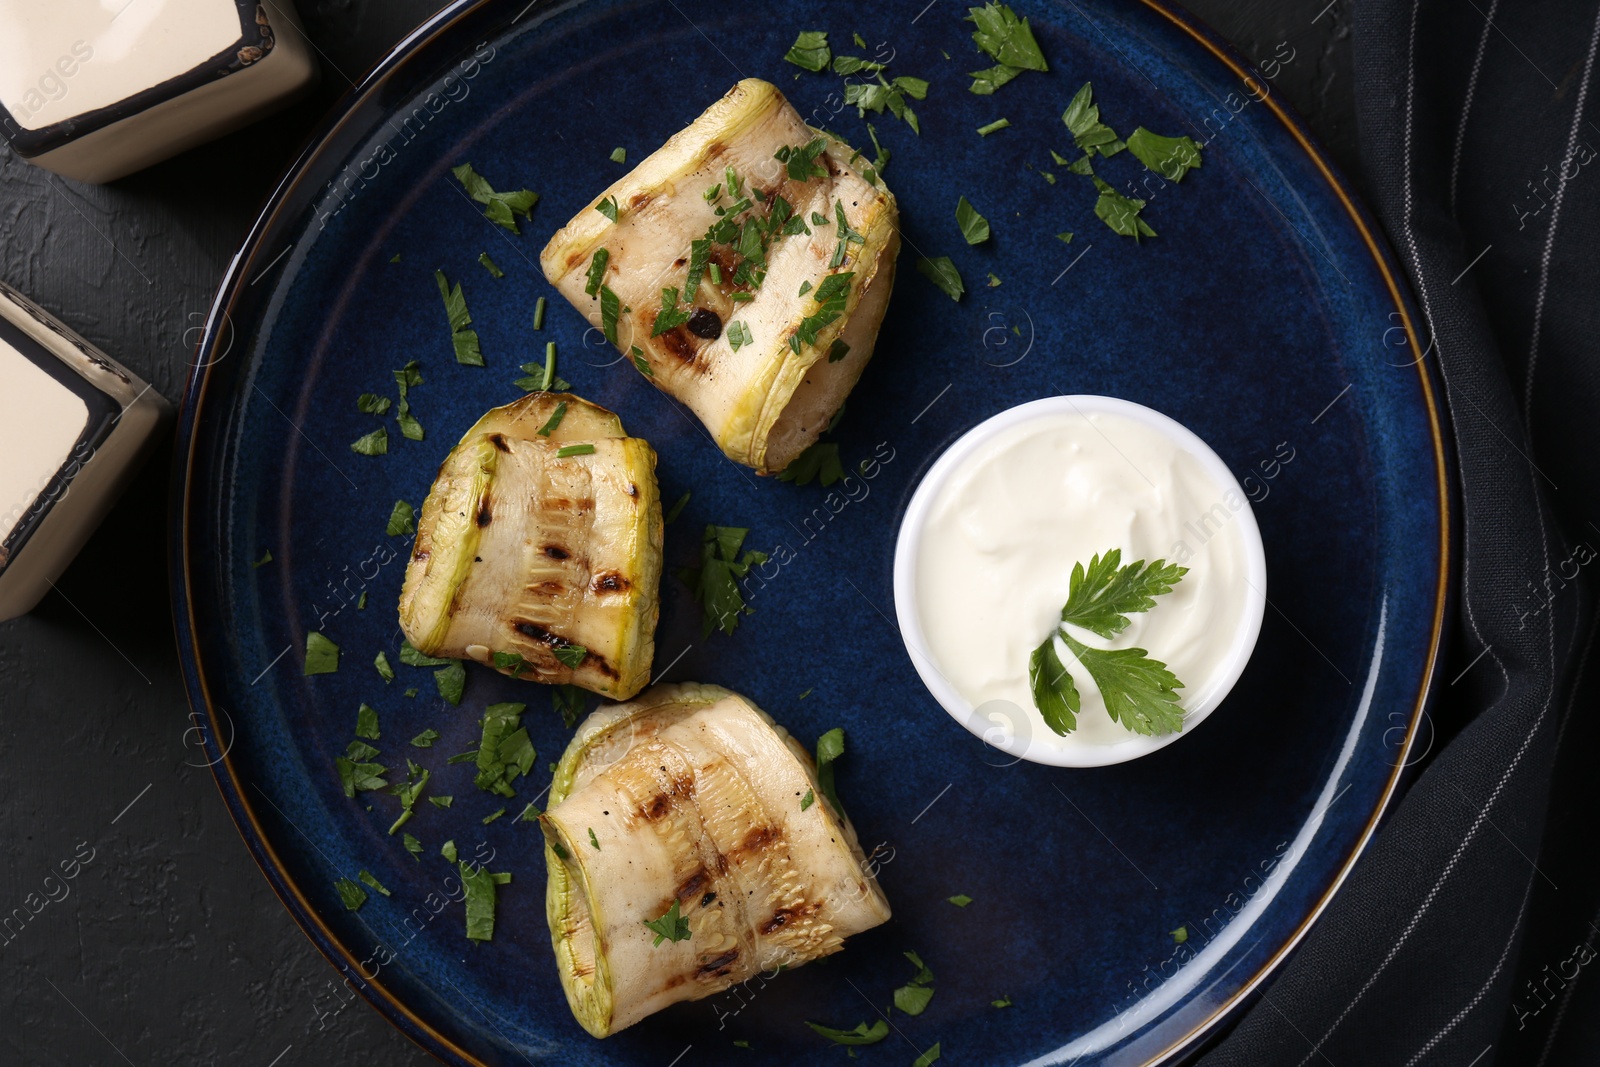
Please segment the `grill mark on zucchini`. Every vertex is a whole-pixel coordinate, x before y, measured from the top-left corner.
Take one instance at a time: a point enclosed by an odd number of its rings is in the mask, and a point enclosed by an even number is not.
[[[595,577],[591,585],[591,590],[597,594],[616,592],[625,592],[631,587],[627,579],[616,573],[605,573]]]
[[[739,948],[734,948],[718,955],[703,963],[697,968],[696,977],[700,979],[725,976],[732,968],[739,956]]]
[[[514,629],[525,636],[548,647],[552,652],[557,649],[573,647],[574,643],[533,622],[526,620],[514,620],[510,623]],[[618,672],[604,657],[593,651],[586,649],[584,658],[581,662],[579,668],[571,668],[574,672],[585,667],[591,667],[610,678],[618,678]]]

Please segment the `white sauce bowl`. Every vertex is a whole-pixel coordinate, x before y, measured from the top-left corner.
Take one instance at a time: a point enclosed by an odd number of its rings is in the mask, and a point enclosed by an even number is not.
[[[1265,550],[1248,500],[1227,466],[1197,435],[1176,421],[1146,406],[1096,394],[1044,398],[1009,409],[979,424],[956,441],[928,470],[913,496],[900,525],[894,565],[895,604],[902,637],[913,664],[930,692],[953,718],[988,745],[1019,758],[1050,765],[1083,767],[1115,764],[1146,755],[1190,733],[1222,702],[1243,672],[1259,636],[1266,600]],[[1159,437],[1179,461],[1202,474],[1217,502],[1205,515],[1222,507],[1224,525],[1237,542],[1238,576],[1228,590],[1239,599],[1230,640],[1216,641],[1215,666],[1197,690],[1181,690],[1185,718],[1181,733],[1138,735],[1109,720],[1093,686],[1085,688],[1081,666],[1073,666],[1083,701],[1078,730],[1063,737],[1052,732],[1029,698],[1023,706],[1013,699],[990,699],[977,707],[949,680],[925,628],[919,580],[924,552],[939,535],[929,531],[947,484],[964,476],[996,439],[1017,440],[1029,424],[1060,427],[1066,419],[1082,419],[1085,424],[1131,422]],[[1074,562],[1088,563],[1088,558],[1053,561],[1064,576]],[[1155,613],[1182,588],[1182,581],[1172,594],[1156,598]],[[1100,647],[1129,647],[1129,640],[1098,641]],[[1139,637],[1139,614],[1123,637]],[[1160,647],[1149,649],[1151,658],[1166,660]],[[1123,450],[1101,432],[1108,446],[1120,455]],[[1124,566],[1138,557],[1124,553]],[[1065,602],[1065,586],[1059,587],[1060,601]],[[1086,721],[1097,712],[1100,721]],[[1119,546],[1108,543],[1097,551]]]

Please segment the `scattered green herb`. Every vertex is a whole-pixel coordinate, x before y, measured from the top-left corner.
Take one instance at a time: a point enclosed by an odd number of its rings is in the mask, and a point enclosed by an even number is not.
[[[581,687],[563,684],[552,687],[552,699],[553,707],[562,717],[565,726],[570,729],[586,709],[587,693]]]
[[[379,880],[367,870],[363,869],[358,874],[360,880],[382,895],[387,897],[392,895],[390,891],[379,882]]]
[[[1063,232],[1056,234],[1057,239],[1062,241],[1065,243],[1070,243],[1075,235],[1071,232]]]
[[[537,822],[540,811],[535,802],[529,801],[514,822]]]
[[[480,820],[483,825],[488,825],[506,814],[506,808],[502,807]]]
[[[900,1010],[912,1016],[921,1015],[934,995],[932,972],[915,952],[908,951],[903,954],[918,970],[907,985],[897,988],[894,992],[894,1005]]]
[[[1130,198],[1118,192],[1102,179],[1095,177],[1093,181],[1100,194],[1095,206],[1095,213],[1117,234],[1134,237],[1136,243],[1141,236],[1155,236],[1156,232],[1138,215],[1146,203],[1143,199]]]
[[[953,300],[959,301],[965,290],[960,274],[952,260],[947,255],[935,258],[922,257],[916,264],[918,271],[930,280],[943,292]]]
[[[594,454],[597,447],[592,443],[580,443],[560,447],[557,452],[557,458],[568,458],[576,456]]]
[[[845,358],[848,354],[850,350],[850,345],[841,338],[836,338],[831,344],[828,353],[828,362],[831,363],[837,362]]]
[[[801,800],[799,809],[803,812],[809,809],[813,804],[815,800],[814,790],[808,788]]]
[[[616,196],[612,195],[602,200],[595,206],[595,210],[605,216],[613,223],[617,222],[619,215],[619,206]]]
[[[919,1056],[913,1063],[912,1067],[931,1067],[932,1064],[939,1060],[941,1055],[940,1048],[940,1043],[936,1043]]]
[[[419,362],[414,360],[409,362],[402,368],[393,372],[399,395],[397,410],[397,419],[403,436],[412,440],[423,440],[424,434],[420,424],[411,413],[409,398],[409,390],[423,382]]]
[[[1002,129],[1009,128],[1011,124],[1007,118],[1002,118],[978,128],[977,133],[981,136],[987,137],[990,134],[998,131]]]
[[[620,146],[613,149],[609,157],[611,161],[619,164],[626,163],[627,155],[625,148]]]
[[[376,655],[374,661],[374,667],[387,684],[393,681],[395,673],[387,658],[386,653],[380,650]]]
[[[688,919],[680,914],[679,902],[675,898],[667,912],[655,920],[645,920],[644,925],[656,934],[652,947],[658,946],[665,940],[676,942],[687,940],[691,937]]]
[[[388,450],[388,434],[386,428],[380,427],[360,437],[349,445],[351,450],[359,454],[368,456],[385,455]]]
[[[415,510],[405,499],[395,500],[386,528],[387,536],[394,536],[415,533]]]
[[[452,806],[453,802],[453,795],[434,795],[428,797],[429,802],[440,808],[448,808]]]
[[[991,1006],[997,1009],[1006,1008],[1013,1006],[1013,1002],[1009,995],[1005,995],[998,999],[991,1001]]]
[[[826,32],[812,31],[802,31],[784,57],[786,61],[812,72],[821,72],[828,67],[831,55]]]
[[[956,211],[956,221],[964,237],[969,245],[977,245],[989,239],[991,232],[988,220],[974,209],[965,196],[960,196]]]
[[[413,835],[405,832],[402,836],[403,847],[413,855],[414,860],[420,863],[420,855],[423,850],[421,842]]]
[[[368,895],[364,889],[354,881],[346,878],[341,878],[336,880],[334,884],[344,906],[347,910],[356,911],[367,901]]]
[[[838,726],[822,734],[818,739],[816,749],[817,780],[824,797],[828,800],[835,813],[842,819],[844,815],[835,787],[834,762],[844,754],[845,748],[844,731]]]
[[[390,398],[370,393],[363,393],[358,396],[357,404],[358,410],[365,414],[371,414],[381,416],[387,413],[391,405]]]
[[[778,481],[801,485],[805,485],[819,479],[822,486],[827,487],[844,478],[845,474],[839,456],[838,443],[818,441],[810,446],[790,463],[778,476]]]
[[[877,1043],[885,1039],[889,1032],[888,1023],[882,1019],[877,1019],[869,1026],[866,1022],[859,1023],[857,1027],[851,1030],[836,1029],[807,1021],[806,1025],[818,1034],[837,1045],[852,1046],[863,1046]]]
[[[601,284],[599,291],[601,304],[602,326],[603,333],[609,343],[615,344],[617,339],[617,326],[621,308],[619,297],[608,286]]]
[[[570,669],[576,670],[581,666],[589,654],[584,646],[573,644],[568,644],[553,649],[553,653],[556,659]]]
[[[408,640],[403,639],[399,653],[399,657],[402,663],[409,666],[420,667],[442,666],[455,661],[447,659],[437,658],[424,654],[411,645]]]
[[[481,722],[482,734],[479,748],[474,756],[478,771],[473,782],[478,788],[508,798],[515,796],[511,783],[520,775],[527,775],[531,770],[537,756],[526,729],[520,727],[520,719],[526,707],[523,703],[497,703],[486,707]]]
[[[537,300],[533,320],[533,329],[538,330],[542,330],[547,306],[547,298],[541,295]]]
[[[439,694],[453,705],[459,706],[463,695],[465,680],[465,670],[461,661],[455,661],[435,672],[434,677]]]
[[[1169,932],[1177,944],[1184,944],[1188,939],[1188,932],[1185,924]]]
[[[973,40],[982,51],[998,62],[996,66],[982,71],[972,72],[973,83],[969,88],[974,94],[989,95],[1025,70],[1048,71],[1048,65],[1033,36],[1027,20],[1018,18],[1007,5],[991,2],[980,8],[970,8],[967,20],[976,24]]]
[[[339,646],[319,631],[312,631],[307,634],[303,675],[307,676],[337,672],[339,663]]]
[[[505,273],[492,259],[486,252],[480,254],[478,261],[489,272],[491,276],[497,279],[504,278]]]
[[[959,894],[947,898],[948,902],[955,906],[964,908],[971,904],[973,900],[970,896],[963,894]]]
[[[467,163],[453,168],[453,173],[474,200],[486,206],[486,217],[515,234],[520,234],[516,221],[516,215],[531,219],[530,211],[538,199],[538,194],[525,189],[506,193],[498,192]]]
[[[440,847],[440,855],[449,862],[454,863],[458,862],[458,851],[454,841],[452,839],[447,841]]]
[[[1093,103],[1092,83],[1086,82],[1075,95],[1062,115],[1062,120],[1074,137],[1075,146],[1089,154],[1097,151],[1103,156],[1113,155],[1125,146],[1112,129],[1101,121],[1099,107]]]
[[[594,830],[592,827],[588,829],[588,835],[590,843],[595,850],[602,850]]]
[[[541,436],[549,437],[553,431],[557,429],[563,420],[568,408],[567,401],[560,401],[548,420],[536,433]]]
[[[456,361],[462,365],[485,366],[478,334],[469,327],[473,320],[466,306],[460,283],[450,284],[442,270],[435,270],[436,282],[446,309]]]
[[[729,324],[727,331],[728,344],[733,351],[738,351],[742,346],[753,343],[753,337],[747,324],[736,321]]]
[[[1188,171],[1201,165],[1199,146],[1188,136],[1168,137],[1158,135],[1141,126],[1127,137],[1127,148],[1144,166],[1170,181],[1179,182]]]
[[[465,893],[466,935],[468,939],[479,942],[492,940],[495,922],[497,878],[481,865],[476,867],[467,862],[461,862],[458,868]]]
[[[430,728],[411,739],[410,744],[415,747],[424,748],[432,747],[433,743],[440,737],[440,733]]]
[[[380,740],[380,733],[379,722],[376,710],[363,702],[358,708],[358,719],[355,731],[356,737],[372,740]]]
[[[703,607],[702,639],[707,638],[713,630],[718,629],[730,636],[739,624],[741,615],[753,614],[753,609],[747,608],[737,582],[747,576],[751,566],[766,562],[767,554],[752,550],[740,557],[740,550],[748,533],[746,528],[725,527],[707,525],[704,533],[700,568],[681,568],[676,573]]]
[[[585,293],[592,297],[598,294],[603,284],[609,260],[609,250],[605,248],[599,248],[593,254],[587,274],[586,281]]]
[[[273,558],[270,550],[266,550],[260,559],[251,563],[251,569],[258,569],[268,563],[272,562]]]

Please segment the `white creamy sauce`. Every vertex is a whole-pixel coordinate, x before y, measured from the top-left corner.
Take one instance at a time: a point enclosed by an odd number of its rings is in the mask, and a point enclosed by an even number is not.
[[[233,0],[0,0],[0,101],[23,129],[38,129],[117,102],[191,70],[233,45],[242,36],[238,9]]]
[[[1185,710],[1200,707],[1225,680],[1226,660],[1251,598],[1244,531],[1238,517],[1248,506],[1233,484],[1219,484],[1202,463],[1158,430],[1123,415],[1044,415],[1010,427],[984,442],[945,478],[930,509],[916,566],[916,591],[927,645],[945,679],[975,707],[1000,699],[1024,709],[1034,745],[1050,748],[1112,744],[1136,736],[1111,720],[1092,679],[1060,643],[1056,646],[1083,699],[1075,733],[1062,738],[1051,731],[1033,704],[1028,677],[1028,657],[1057,626],[1074,565],[1115,548],[1121,550],[1123,563],[1161,558],[1190,568],[1178,585],[1110,641],[1080,628],[1069,631],[1086,646],[1104,648],[1144,648],[1185,683],[1179,697]]]
[[[0,340],[0,541],[8,536],[70,456],[88,421],[88,410],[83,400],[61,385],[10,346]]]

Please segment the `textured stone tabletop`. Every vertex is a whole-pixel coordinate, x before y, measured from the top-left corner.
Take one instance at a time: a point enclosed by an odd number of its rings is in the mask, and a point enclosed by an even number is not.
[[[169,607],[166,514],[171,447],[169,439],[52,593],[32,615],[0,626],[0,818],[7,859],[0,867],[0,1063],[39,1065],[339,1064],[343,1067],[434,1063],[346,989],[273,896],[225,811],[197,743],[179,672]],[[265,197],[321,115],[402,36],[442,4],[436,0],[301,0],[305,30],[323,61],[319,94],[282,114],[110,186],[81,186],[34,169],[0,147],[0,278],[32,297],[177,401],[213,290]],[[1273,90],[1303,115],[1348,176],[1355,171],[1355,133],[1349,50],[1349,1],[1194,0],[1190,7],[1272,77]],[[76,876],[44,885],[47,875],[67,870]]]

